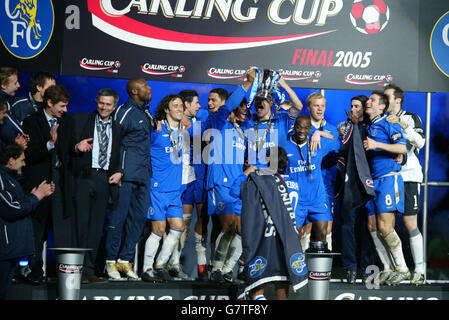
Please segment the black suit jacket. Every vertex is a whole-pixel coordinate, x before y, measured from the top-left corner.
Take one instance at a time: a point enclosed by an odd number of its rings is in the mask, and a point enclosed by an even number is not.
[[[95,120],[97,113],[96,111],[90,114],[84,113],[79,113],[74,115],[75,129],[75,138],[77,142],[89,138],[95,138],[94,135]],[[122,172],[120,164],[120,147],[122,132],[121,126],[114,120],[112,122],[112,139],[111,154],[108,173],[109,176],[118,172]],[[79,153],[73,160],[73,174],[75,178],[89,176],[92,168],[92,151],[87,151],[89,152]],[[116,189],[116,185],[110,185],[110,190],[112,198],[115,200],[117,191]]]
[[[73,215],[73,176],[71,175],[70,162],[72,156],[75,155],[75,148],[76,142],[74,134],[74,124],[72,116],[66,113],[58,120],[59,127],[57,131],[58,137],[53,151],[48,151],[46,145],[50,138],[50,127],[42,109],[32,114],[23,121],[23,129],[24,133],[29,135],[30,139],[27,149],[25,151],[25,159],[26,165],[23,170],[24,174],[23,184],[25,193],[30,192],[33,188],[37,186],[44,180],[53,181],[52,171],[54,156],[52,153],[56,153],[61,164],[59,169],[60,177],[59,181],[54,181],[60,187],[63,194],[63,217],[68,217]]]

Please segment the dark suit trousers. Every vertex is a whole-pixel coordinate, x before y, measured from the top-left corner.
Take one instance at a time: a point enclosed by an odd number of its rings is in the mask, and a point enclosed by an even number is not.
[[[8,292],[8,290],[12,282],[14,274],[15,267],[17,262],[17,259],[13,259],[9,260],[6,260],[0,261],[0,300],[6,300]]]
[[[109,197],[109,190],[108,175],[107,171],[91,169],[90,174],[86,177],[81,177],[76,179],[76,192],[75,190],[76,200],[77,232],[78,238],[78,247],[92,249],[91,251],[87,251],[85,256],[84,263],[83,274],[88,275],[95,274],[95,263],[101,239]]]
[[[54,237],[54,247],[66,248],[67,247],[73,247],[75,243],[74,232],[75,223],[74,222],[74,217],[64,217],[63,193],[61,189],[59,171],[59,169],[52,169],[52,179],[55,183],[55,192],[49,197],[42,200],[34,215],[32,217],[36,250],[35,254],[30,260],[30,269],[37,274],[42,274],[42,258],[43,244],[47,239],[49,230],[52,229]]]
[[[360,207],[346,212],[341,215],[342,220],[341,225],[341,255],[342,267],[346,270],[356,272],[357,270],[357,251],[360,251],[360,267],[363,274],[368,266],[375,264],[375,253],[371,238],[367,226],[367,213],[364,205]]]

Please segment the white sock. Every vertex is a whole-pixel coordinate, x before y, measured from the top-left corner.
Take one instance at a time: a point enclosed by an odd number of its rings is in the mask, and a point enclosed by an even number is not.
[[[181,253],[182,249],[181,248],[180,249],[181,245],[179,242],[174,248],[169,260],[170,264],[175,265],[179,264],[180,262]]]
[[[383,265],[384,271],[392,270],[392,267],[390,261],[389,255],[387,249],[384,244],[382,240],[381,236],[378,231],[370,231],[371,236],[373,240],[375,247],[376,250],[381,261]]]
[[[327,246],[330,251],[332,251],[332,232],[326,235]]]
[[[195,232],[194,234],[195,240],[195,248],[197,255],[197,261],[198,265],[205,265],[207,261],[206,256],[206,248],[203,244],[202,237],[202,235]]]
[[[151,234],[146,241],[145,245],[144,254],[143,268],[143,272],[150,268],[153,269],[153,265],[155,256],[159,246],[160,240],[163,237],[153,232]]]
[[[244,270],[244,259],[243,254],[242,254],[239,259],[238,264],[239,262],[239,267],[238,272],[239,274],[243,272]]]
[[[181,245],[181,249],[185,247],[185,244],[189,235],[190,229],[190,224],[192,219],[192,215],[190,214],[185,214],[183,215],[184,225],[184,230],[182,233],[180,241]]]
[[[121,263],[124,264],[129,262],[130,261],[126,261],[119,258],[117,261],[117,263]]]
[[[258,295],[256,296],[255,296],[251,299],[254,300],[267,300],[265,296],[263,295]]]
[[[212,271],[221,270],[222,268],[227,255],[228,249],[233,235],[229,233],[225,233],[223,230],[219,235],[216,240],[216,247],[214,257],[212,263]]]
[[[186,240],[187,240],[190,228],[191,216],[191,214],[184,214],[183,216],[184,224],[185,228],[180,237],[180,239],[178,245],[176,245],[170,258],[170,262],[172,265],[176,265],[180,263],[180,260],[183,248],[185,247]]]
[[[238,261],[242,253],[242,240],[240,235],[236,233],[235,234],[230,243],[228,251],[228,255],[224,264],[222,271],[223,274],[225,274],[233,271],[234,267]]]
[[[164,268],[166,265],[168,260],[173,252],[174,248],[178,244],[182,231],[176,230],[171,228],[167,236],[164,240],[162,244],[162,247],[156,260],[155,268]]]
[[[303,251],[304,252],[309,248],[310,240],[311,233],[304,233],[300,240]]]
[[[396,265],[396,271],[400,272],[404,272],[408,271],[408,268],[405,262],[404,255],[403,257],[402,245],[401,241],[395,230],[394,230],[384,237],[387,244],[388,245],[393,257]]]
[[[416,228],[410,232],[410,245],[413,258],[415,266],[415,272],[425,273],[424,272],[424,267],[423,246],[423,238],[418,228]]]

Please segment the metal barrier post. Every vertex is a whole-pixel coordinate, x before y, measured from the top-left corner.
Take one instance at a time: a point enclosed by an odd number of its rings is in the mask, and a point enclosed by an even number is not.
[[[423,194],[423,214],[422,218],[423,224],[422,223],[423,235],[423,247],[424,267],[424,272],[426,280],[427,278],[427,244],[428,232],[427,228],[428,202],[429,173],[429,163],[430,149],[431,109],[431,93],[427,91],[426,96],[426,113],[425,136],[425,146],[424,169]]]

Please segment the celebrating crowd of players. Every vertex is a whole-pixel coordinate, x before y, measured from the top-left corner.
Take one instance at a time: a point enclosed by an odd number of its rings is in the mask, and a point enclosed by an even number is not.
[[[287,156],[284,178],[288,187],[297,227],[303,249],[331,251],[332,247],[332,222],[336,199],[335,189],[336,165],[347,126],[363,123],[361,148],[366,155],[375,193],[372,200],[362,205],[372,239],[384,268],[377,280],[382,284],[395,285],[406,279],[417,285],[424,283],[424,262],[422,236],[417,226],[422,172],[417,156],[424,143],[422,125],[419,117],[401,109],[405,94],[398,86],[386,86],[384,92],[373,92],[371,96],[351,100],[351,115],[340,130],[325,120],[326,99],[320,93],[313,93],[307,99],[308,115],[300,114],[304,105],[282,77],[277,78],[274,85],[266,87],[260,86],[258,69],[248,70],[245,82],[230,94],[219,88],[210,91],[207,110],[200,108],[197,93],[191,89],[165,96],[159,104],[155,115],[149,114],[148,104],[151,100],[151,89],[144,79],[132,79],[127,84],[128,101],[119,107],[117,93],[111,89],[101,89],[96,96],[97,107],[93,113],[69,115],[67,111],[70,95],[66,89],[56,83],[52,74],[42,72],[32,75],[29,96],[19,99],[14,96],[19,86],[17,70],[4,67],[0,69],[1,98],[0,112],[1,145],[1,166],[21,173],[22,194],[14,200],[4,183],[0,183],[0,223],[6,227],[0,229],[0,243],[15,247],[24,235],[5,233],[14,223],[4,211],[19,210],[13,204],[23,202],[23,194],[34,193],[41,183],[51,183],[53,187],[20,217],[28,217],[34,231],[33,249],[12,254],[0,253],[0,267],[5,268],[3,262],[30,255],[30,272],[27,277],[32,283],[39,284],[45,281],[42,271],[42,249],[51,228],[55,234],[55,246],[93,248],[86,256],[83,274],[83,283],[104,281],[97,269],[100,249],[105,253],[105,270],[110,279],[128,278],[149,281],[191,279],[183,270],[180,258],[191,228],[192,214],[195,207],[198,216],[193,227],[199,279],[220,282],[234,282],[233,271],[237,264],[240,276],[243,272],[241,221],[242,209],[239,186],[250,173],[268,167],[266,155],[274,147],[280,147]],[[409,234],[415,268],[412,276],[405,262],[401,241],[394,228],[396,213],[401,213]],[[151,232],[144,242],[143,264],[140,271],[132,262],[146,223],[151,224]],[[13,168],[8,164],[19,157],[8,151],[12,143],[21,147],[24,163]],[[356,265],[352,261],[344,264],[350,282],[355,281]],[[212,242],[209,262],[206,253],[208,234]],[[0,178],[3,182],[9,172],[2,170]],[[209,218],[213,220],[213,230],[207,230]],[[7,274],[12,274],[10,265]]]

